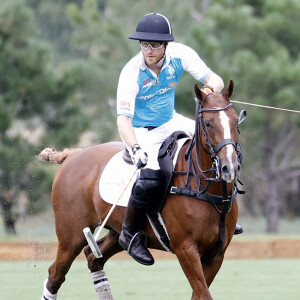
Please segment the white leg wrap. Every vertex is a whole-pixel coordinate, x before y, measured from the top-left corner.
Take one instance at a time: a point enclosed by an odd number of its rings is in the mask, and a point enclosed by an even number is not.
[[[48,290],[46,286],[48,280],[46,279],[44,282],[43,296],[42,294],[41,300],[56,300],[57,298],[57,294],[51,294]]]
[[[98,295],[99,299],[100,300],[114,300],[114,299],[112,295],[108,280],[106,274],[104,270],[100,270],[102,271],[92,272],[90,272],[90,275],[93,281],[95,289]]]

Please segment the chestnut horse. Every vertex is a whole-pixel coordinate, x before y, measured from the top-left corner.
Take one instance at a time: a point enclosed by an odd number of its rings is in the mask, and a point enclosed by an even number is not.
[[[240,173],[238,128],[239,119],[230,101],[233,91],[234,85],[231,80],[223,94],[213,93],[206,95],[195,84],[196,106],[196,128],[194,138],[188,141],[180,151],[171,183],[174,190],[167,197],[161,213],[165,223],[170,241],[170,247],[177,257],[192,289],[192,300],[204,300],[212,299],[209,288],[222,264],[225,252],[233,236],[237,220],[238,208],[235,198],[236,192],[236,183]],[[88,246],[82,230],[87,226],[93,231],[102,223],[111,208],[111,204],[106,203],[101,197],[98,190],[99,180],[105,167],[114,154],[124,149],[124,145],[119,142],[111,142],[82,149],[67,149],[62,152],[47,148],[41,152],[39,159],[63,164],[56,174],[53,184],[52,197],[58,245],[56,259],[49,269],[49,276],[44,285],[48,297],[44,294],[42,299],[56,299],[56,295],[75,258],[79,255],[83,248],[88,261],[88,266],[92,274],[103,270],[105,262],[114,255],[123,250],[118,243],[118,237],[121,230],[125,211],[124,207],[116,206],[106,224],[109,233],[97,242],[104,257],[96,258]],[[148,222],[145,227],[149,248],[165,251],[155,235]],[[204,201],[200,200],[204,194],[213,195],[222,201]],[[188,187],[196,196],[187,195],[181,187]],[[98,299],[114,299],[110,296],[106,297]]]

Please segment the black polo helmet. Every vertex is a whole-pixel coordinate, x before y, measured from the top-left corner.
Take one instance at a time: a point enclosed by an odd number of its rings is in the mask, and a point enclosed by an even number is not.
[[[155,13],[149,13],[142,17],[139,22],[137,26],[136,30],[129,38],[129,39],[149,41],[158,41],[165,42],[174,41],[174,37],[173,37],[171,25],[167,18],[161,14]]]

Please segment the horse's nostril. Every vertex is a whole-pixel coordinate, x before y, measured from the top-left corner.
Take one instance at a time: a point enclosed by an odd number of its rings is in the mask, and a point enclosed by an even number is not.
[[[224,165],[221,170],[223,174],[228,174],[229,172],[229,168],[225,165]]]

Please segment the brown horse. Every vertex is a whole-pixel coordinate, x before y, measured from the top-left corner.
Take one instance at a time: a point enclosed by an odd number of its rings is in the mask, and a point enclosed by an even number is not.
[[[238,129],[239,119],[230,102],[234,86],[231,80],[229,85],[223,94],[212,93],[206,96],[195,84],[196,105],[196,129],[194,138],[185,144],[179,154],[171,185],[177,187],[177,192],[170,193],[167,197],[161,213],[166,225],[170,241],[170,247],[177,257],[186,276],[192,288],[192,300],[213,299],[208,288],[214,279],[222,264],[225,252],[233,236],[237,219],[238,209],[234,193],[240,170]],[[40,155],[41,160],[63,164],[58,171],[53,182],[52,197],[58,245],[56,260],[50,267],[48,280],[45,281],[43,299],[56,299],[56,295],[73,261],[85,247],[84,251],[88,261],[88,267],[92,273],[102,271],[107,260],[115,254],[123,250],[118,243],[118,237],[121,230],[125,211],[124,207],[117,206],[108,220],[106,226],[108,234],[97,242],[102,253],[103,258],[96,258],[88,246],[82,229],[89,226],[92,231],[103,222],[111,207],[99,195],[98,186],[101,175],[105,167],[114,154],[124,149],[124,145],[119,142],[111,142],[83,149],[67,149],[61,152],[47,148],[42,151]],[[144,227],[148,238],[148,247],[154,249],[165,250],[156,237],[149,223]],[[204,201],[198,200],[204,195],[216,195],[221,201]],[[179,188],[188,186],[196,196],[190,197]],[[112,296],[102,297],[98,299],[113,299]]]

